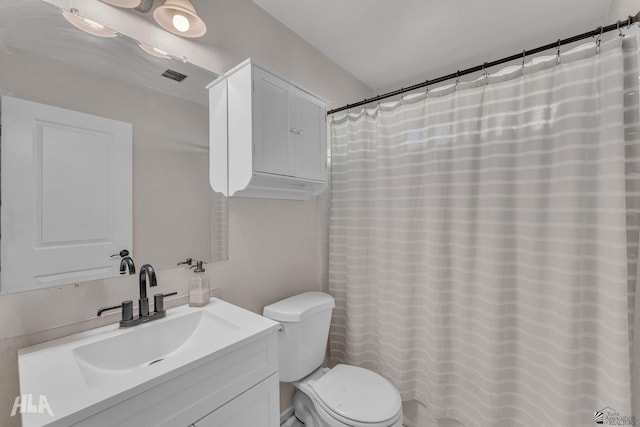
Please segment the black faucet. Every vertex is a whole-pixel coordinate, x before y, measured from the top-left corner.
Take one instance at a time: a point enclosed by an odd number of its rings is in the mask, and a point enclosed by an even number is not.
[[[129,250],[123,249],[117,254],[112,255],[111,258],[121,257],[120,267],[119,267],[121,275],[127,274],[135,274],[136,271],[135,266],[133,259],[129,255]]]
[[[144,264],[140,270],[139,281],[140,296],[139,303],[139,317],[143,318],[149,316],[149,304],[147,296],[146,286],[148,277],[150,287],[154,287],[157,286],[157,282],[156,275],[154,268],[149,264]]]
[[[127,274],[127,272],[131,275],[136,273],[135,265],[132,258],[130,256],[126,256],[121,259],[120,268],[120,274],[122,275]]]
[[[140,270],[139,277],[139,288],[140,292],[139,307],[139,316],[133,317],[133,303],[131,300],[125,301],[120,305],[102,308],[98,310],[97,316],[101,316],[106,311],[122,308],[122,319],[119,324],[121,328],[133,326],[150,321],[159,319],[166,316],[166,311],[164,307],[164,298],[170,296],[176,295],[177,291],[165,294],[159,293],[154,295],[154,311],[151,315],[149,312],[149,303],[147,295],[147,280],[150,287],[157,287],[157,280],[155,270],[150,264],[144,264]]]

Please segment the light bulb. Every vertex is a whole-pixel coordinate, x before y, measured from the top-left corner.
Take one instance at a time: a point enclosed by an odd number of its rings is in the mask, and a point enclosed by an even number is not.
[[[153,16],[156,22],[165,30],[182,37],[195,38],[203,36],[206,32],[206,25],[202,19],[198,16],[194,7],[190,0],[164,0],[164,3],[153,10]]]
[[[180,14],[175,14],[173,17],[172,21],[173,25],[176,29],[177,30],[181,32],[186,32],[189,30],[190,26],[189,20],[184,16]]]

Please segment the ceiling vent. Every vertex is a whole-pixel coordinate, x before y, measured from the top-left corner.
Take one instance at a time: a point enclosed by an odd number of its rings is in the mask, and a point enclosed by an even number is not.
[[[161,75],[163,76],[170,79],[174,80],[178,82],[182,82],[187,76],[176,71],[169,69],[168,69]]]

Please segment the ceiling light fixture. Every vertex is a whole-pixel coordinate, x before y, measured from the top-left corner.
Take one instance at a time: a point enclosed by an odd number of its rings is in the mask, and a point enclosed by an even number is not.
[[[203,36],[207,30],[205,23],[197,14],[195,9],[190,0],[166,0],[164,4],[155,9],[153,13],[154,18],[159,25],[166,30],[174,34],[185,37],[194,38]]]
[[[104,2],[111,5],[124,8],[135,8],[141,5],[141,0],[101,0]]]
[[[166,52],[150,45],[141,42],[137,44],[139,45],[138,46],[147,53],[151,55],[162,59],[166,59],[170,58],[170,55]]]
[[[73,8],[69,11],[63,11],[63,15],[66,20],[74,26],[79,29],[85,32],[96,36],[103,37],[114,37],[118,34],[113,30],[86,18],[80,17],[77,9]]]

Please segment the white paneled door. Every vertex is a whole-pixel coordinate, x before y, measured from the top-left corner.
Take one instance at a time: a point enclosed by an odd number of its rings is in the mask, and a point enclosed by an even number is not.
[[[1,291],[11,292],[85,281],[117,274],[118,261],[109,257],[123,249],[132,250],[132,124],[4,96],[2,100],[1,209]]]

